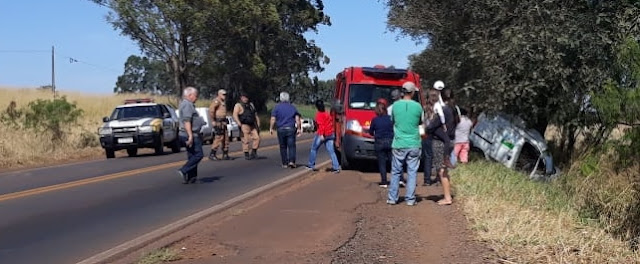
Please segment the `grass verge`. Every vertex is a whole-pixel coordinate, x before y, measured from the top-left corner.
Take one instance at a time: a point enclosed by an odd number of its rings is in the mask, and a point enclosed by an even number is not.
[[[462,207],[480,239],[488,242],[498,255],[501,263],[640,263],[640,254],[632,250],[627,242],[616,238],[607,231],[600,221],[586,221],[575,201],[575,193],[567,192],[561,182],[544,183],[531,181],[521,174],[506,168],[499,164],[486,161],[478,161],[461,166],[452,173],[457,200],[462,201]]]
[[[180,260],[181,258],[178,252],[172,249],[168,248],[162,248],[151,252],[142,257],[136,264],[154,264],[173,261]]]

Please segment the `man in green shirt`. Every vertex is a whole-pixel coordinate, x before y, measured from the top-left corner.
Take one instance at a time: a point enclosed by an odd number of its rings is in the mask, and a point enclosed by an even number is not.
[[[415,194],[416,182],[416,178],[421,152],[421,138],[419,128],[423,113],[421,105],[412,99],[418,90],[417,86],[412,82],[407,82],[402,85],[403,98],[394,103],[392,109],[392,118],[394,122],[394,138],[392,144],[393,161],[392,162],[392,173],[391,182],[388,191],[387,204],[397,204],[399,196],[399,180],[403,172],[403,166],[406,162],[407,170],[407,179],[405,201],[410,206],[415,205],[416,201]]]

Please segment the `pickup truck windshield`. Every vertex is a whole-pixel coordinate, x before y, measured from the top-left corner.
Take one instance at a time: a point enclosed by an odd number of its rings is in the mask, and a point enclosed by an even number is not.
[[[160,111],[159,107],[151,105],[153,106],[140,106],[126,107],[116,108],[111,116],[111,120],[122,120],[133,119],[144,118],[157,117],[161,117]]]
[[[364,109],[371,110],[375,108],[376,102],[379,98],[384,98],[390,103],[392,103],[391,92],[395,89],[401,89],[401,86],[386,86],[371,84],[351,84],[349,91],[349,107],[352,109]],[[416,93],[413,99],[418,102],[420,102],[419,97],[419,93]]]

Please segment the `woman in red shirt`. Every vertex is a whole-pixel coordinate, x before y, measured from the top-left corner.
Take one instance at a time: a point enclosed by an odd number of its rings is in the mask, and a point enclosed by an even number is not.
[[[330,156],[332,163],[332,167],[331,172],[335,173],[339,173],[340,169],[334,147],[335,137],[333,119],[329,113],[325,110],[325,106],[323,100],[318,100],[315,104],[317,111],[315,118],[315,120],[318,126],[317,131],[312,144],[307,168],[311,170],[316,171],[315,165],[317,152],[321,145],[324,144]]]

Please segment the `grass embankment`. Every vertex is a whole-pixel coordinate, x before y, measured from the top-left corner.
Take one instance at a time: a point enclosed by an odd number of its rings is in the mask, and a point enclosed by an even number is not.
[[[632,251],[633,237],[633,219],[637,220],[638,191],[631,188],[634,177],[629,177],[636,167],[624,172],[615,173],[605,169],[594,169],[607,167],[607,159],[603,158],[594,164],[593,161],[578,162],[557,181],[547,183],[528,180],[526,176],[506,168],[499,164],[486,161],[476,161],[460,167],[452,173],[457,200],[461,201],[465,212],[480,239],[488,242],[498,255],[501,263],[640,263],[640,253]],[[628,215],[632,210],[636,210],[636,216]]]
[[[116,105],[122,104],[125,99],[147,97],[151,96],[135,94],[121,95],[110,94],[106,95],[97,95],[69,92],[59,92],[59,96],[66,96],[67,100],[76,103],[78,108],[83,109],[83,114],[79,119],[77,125],[70,127],[61,142],[52,142],[49,136],[44,134],[37,134],[28,130],[16,129],[0,124],[0,158],[0,169],[52,164],[62,161],[92,157],[102,156],[103,153],[98,141],[97,130],[102,123],[102,117],[110,115]],[[11,101],[15,101],[18,108],[26,107],[29,102],[39,99],[52,99],[53,95],[49,90],[0,88],[0,111],[4,111]],[[153,96],[156,102],[175,102],[174,98]]]

